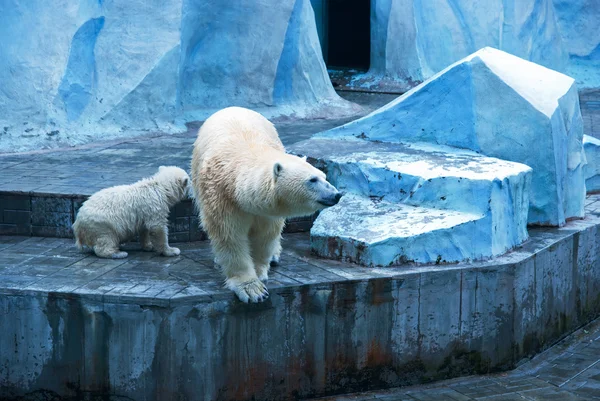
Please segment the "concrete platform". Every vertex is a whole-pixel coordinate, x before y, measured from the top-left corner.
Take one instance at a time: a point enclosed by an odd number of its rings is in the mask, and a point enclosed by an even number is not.
[[[438,266],[404,266],[376,269],[318,259],[310,255],[307,234],[285,235],[282,263],[273,270],[269,288],[272,297],[265,303],[245,305],[223,288],[221,275],[213,268],[207,241],[183,244],[181,257],[165,258],[132,249],[129,259],[114,261],[78,253],[67,239],[1,237],[0,271],[0,397],[9,399],[39,391],[64,397],[76,395],[126,397],[137,400],[181,398],[191,400],[269,399],[281,400],[407,385],[476,373],[484,373],[513,368],[519,361],[544,349],[600,314],[600,197],[588,197],[586,220],[572,221],[562,228],[531,229],[531,239],[516,251],[487,262]]]
[[[70,218],[80,199],[98,187],[134,180],[164,163],[187,165],[197,125],[183,136],[159,136],[93,144],[86,147],[0,157],[0,232],[25,234],[0,236],[0,399],[27,401],[73,399],[149,400],[182,399],[293,399],[427,382],[438,379],[506,369],[545,348],[600,313],[599,245],[600,197],[587,197],[587,219],[568,223],[563,229],[532,229],[530,240],[517,250],[491,262],[426,267],[409,265],[383,269],[362,268],[351,264],[315,259],[309,251],[308,233],[285,235],[283,263],[274,269],[269,284],[271,299],[262,305],[242,305],[221,287],[222,277],[214,270],[207,241],[180,244],[182,256],[172,260],[134,250],[122,265],[77,253],[69,239],[28,237],[32,236],[69,236]],[[277,124],[284,143],[288,145],[344,122],[322,120],[309,123],[283,122]],[[193,241],[201,238],[187,204],[172,211],[171,241]],[[599,137],[596,126],[598,92],[581,97],[586,133]],[[466,384],[480,392],[488,390],[487,384]],[[379,95],[366,94],[369,103],[382,101]],[[363,94],[344,94],[359,103]],[[310,220],[298,223],[298,228],[310,229]]]

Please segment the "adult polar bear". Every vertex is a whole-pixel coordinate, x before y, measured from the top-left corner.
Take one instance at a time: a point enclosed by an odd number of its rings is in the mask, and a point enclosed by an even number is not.
[[[219,111],[209,117],[199,130],[194,146],[191,170],[196,202],[202,224],[210,239],[213,251],[226,277],[226,287],[235,292],[242,302],[260,302],[269,294],[263,282],[267,280],[271,257],[280,251],[281,234],[286,217],[303,216],[336,204],[342,195],[326,181],[325,174],[298,157],[286,154],[275,127],[264,117],[258,113],[244,108],[230,107]]]

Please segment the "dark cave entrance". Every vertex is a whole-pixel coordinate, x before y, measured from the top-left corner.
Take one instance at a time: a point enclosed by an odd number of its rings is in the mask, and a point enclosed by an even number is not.
[[[313,0],[318,29],[322,47],[324,59],[328,68],[335,70],[343,70],[354,69],[366,71],[369,67],[370,61],[370,0]]]

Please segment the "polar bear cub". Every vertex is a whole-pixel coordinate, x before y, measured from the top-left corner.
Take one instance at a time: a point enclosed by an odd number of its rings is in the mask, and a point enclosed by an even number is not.
[[[183,199],[187,193],[189,176],[183,169],[171,166],[161,166],[156,174],[132,184],[116,186],[104,189],[92,195],[80,208],[75,222],[72,226],[77,245],[80,249],[84,246],[90,247],[98,257],[119,259],[127,257],[127,253],[119,249],[120,244],[139,236],[144,251],[155,251],[165,256],[175,256],[180,254],[180,249],[168,245],[168,224],[169,209]]]
[[[200,129],[194,145],[191,170],[195,200],[203,227],[209,236],[215,257],[226,277],[225,286],[230,289],[244,302],[260,302],[269,294],[263,282],[267,280],[271,259],[277,259],[281,251],[281,234],[286,217],[304,216],[338,203],[341,195],[326,179],[325,174],[312,166],[302,158],[287,154],[275,128],[267,119],[258,113],[244,108],[230,107],[217,112],[207,119]]]

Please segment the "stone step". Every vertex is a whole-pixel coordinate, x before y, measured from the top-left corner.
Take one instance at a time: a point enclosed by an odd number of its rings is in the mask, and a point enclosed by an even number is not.
[[[471,213],[413,206],[399,203],[393,203],[347,193],[337,205],[322,211],[311,229],[311,248],[319,256],[352,262],[368,266],[388,266],[407,262],[424,263],[449,263],[470,260],[478,260],[493,256],[498,245],[497,230],[493,229],[490,215],[479,213]]]
[[[325,257],[350,260],[366,265],[389,265],[409,260],[418,263],[452,262],[485,258],[500,255],[520,244],[528,238],[527,225],[531,168],[522,164],[483,156],[472,151],[445,146],[420,143],[388,143],[342,138],[313,138],[293,145],[288,150],[296,154],[307,156],[309,162],[326,172],[328,180],[340,190],[349,193],[340,204],[321,213],[311,231],[315,253]]]
[[[523,164],[483,156],[472,151],[445,146],[422,143],[386,143],[357,140],[313,138],[293,145],[287,149],[296,154],[307,156],[309,161],[327,173],[328,180],[340,190],[372,197],[378,197],[386,201],[407,203],[411,205],[483,213],[489,209],[504,208],[506,200],[512,199],[520,214],[527,213],[527,199],[525,204],[518,204],[528,193],[531,177],[531,168]]]

